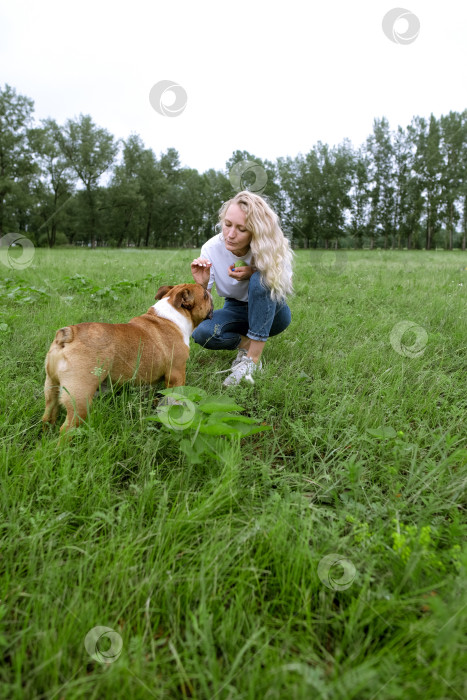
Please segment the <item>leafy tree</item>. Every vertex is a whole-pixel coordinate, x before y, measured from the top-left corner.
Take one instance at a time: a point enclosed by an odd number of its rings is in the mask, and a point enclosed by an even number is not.
[[[144,223],[143,218],[143,209],[144,199],[141,193],[142,180],[140,176],[141,165],[144,151],[144,146],[139,136],[131,135],[123,145],[122,162],[114,167],[114,174],[106,191],[103,205],[100,210],[106,210],[107,236],[114,245],[121,246],[124,241],[136,241],[140,239]]]
[[[291,229],[293,244],[309,248],[312,244],[317,247],[321,221],[322,195],[322,181],[317,151],[315,147],[306,155],[299,154],[295,159],[289,157],[285,159],[278,159],[278,170],[281,188],[285,194],[286,202],[286,212],[283,216],[289,230]]]
[[[74,188],[74,180],[69,164],[60,149],[56,137],[58,126],[53,119],[43,120],[41,128],[34,128],[29,131],[29,139],[35,153],[40,170],[35,186],[35,192],[38,205],[36,216],[38,220],[38,231],[44,228],[47,238],[47,243],[51,249],[56,243],[58,226],[64,214],[63,209],[71,198]]]
[[[411,214],[414,204],[411,194],[417,194],[411,187],[411,173],[413,165],[413,155],[411,145],[404,130],[399,126],[394,138],[395,194],[394,228],[397,239],[397,247],[400,248],[403,240],[409,249],[410,248],[412,237],[412,225]],[[418,218],[422,209],[417,209]]]
[[[461,178],[459,187],[460,199],[460,205],[462,213],[461,246],[462,250],[465,251],[467,247],[467,136],[463,140],[459,162],[460,162]],[[464,110],[461,115],[462,132],[465,134],[467,130],[467,110]]]
[[[203,174],[205,185],[204,191],[205,191],[203,223],[201,233],[201,244],[216,234],[216,226],[218,223],[218,214],[222,204],[230,199],[234,194],[231,183],[224,173],[213,169],[210,169]]]
[[[199,248],[201,244],[206,221],[206,202],[208,191],[208,181],[194,169],[186,169],[181,170],[179,183],[180,187],[179,194],[179,201],[180,229],[178,233],[179,244],[183,247],[194,247]]]
[[[178,152],[173,148],[169,148],[166,153],[162,154],[157,164],[157,168],[160,174],[158,186],[154,194],[152,221],[153,232],[156,247],[177,246],[183,241],[183,236],[180,236],[181,222],[181,195],[180,188],[181,166]]]
[[[364,238],[367,233],[369,210],[369,159],[363,148],[360,148],[354,156],[354,165],[352,174],[352,178],[350,200],[350,213],[349,233],[353,237],[356,248],[362,248],[363,244]]]
[[[168,185],[166,177],[158,164],[154,152],[149,149],[145,149],[141,157],[138,174],[140,181],[140,192],[143,199],[143,214],[144,222],[143,226],[144,244],[147,248],[154,234],[153,227],[154,214],[159,204],[158,200],[166,192]]]
[[[442,167],[441,187],[442,213],[447,229],[447,239],[444,246],[452,251],[455,226],[460,218],[460,214],[455,203],[460,199],[462,192],[462,185],[466,175],[464,165],[467,136],[467,124],[462,114],[451,112],[449,114],[440,118],[441,143],[440,147],[441,155],[443,160]]]
[[[351,201],[349,195],[352,185],[352,175],[354,164],[354,158],[349,143],[345,142],[339,146],[331,149],[326,145],[319,143],[318,148],[318,155],[320,163],[322,184],[321,188],[322,198],[320,218],[320,236],[324,241],[324,245],[327,249],[330,243],[334,242],[334,247],[338,248],[339,238],[345,236],[345,211],[351,208]]]
[[[37,170],[28,138],[28,128],[32,122],[34,104],[32,100],[16,93],[15,89],[6,84],[0,91],[0,237],[9,230],[24,230],[28,227],[26,213],[32,204],[30,194],[30,187]]]
[[[263,165],[260,159],[246,151],[236,150],[226,162],[226,176],[231,183],[231,198],[238,192],[244,190],[250,190],[260,194],[259,189],[262,189],[265,184],[267,188],[267,174],[263,174],[260,170],[256,170],[252,167],[246,167],[246,163],[256,163],[259,167],[264,169]],[[240,166],[238,165],[245,162],[245,171],[241,168],[233,170],[234,166]],[[238,185],[236,188],[236,179],[235,174],[238,178]],[[234,178],[232,184],[232,177]]]
[[[55,132],[57,141],[70,167],[74,170],[84,186],[87,215],[83,223],[85,227],[84,233],[86,237],[90,239],[94,248],[97,243],[97,237],[98,185],[100,178],[108,169],[114,161],[118,148],[114,141],[114,137],[107,131],[96,126],[89,115],[82,115],[76,120],[68,119],[63,128],[57,128]]]
[[[333,242],[336,248],[340,238],[346,235],[345,225],[346,211],[351,205],[349,194],[352,186],[353,156],[349,143],[345,143],[338,147],[331,149],[325,144],[319,142],[306,156],[300,155],[296,158],[278,159],[277,168],[281,189],[284,195],[286,213],[284,218],[292,227],[292,239],[294,244],[303,245],[307,248],[312,245],[316,248],[321,241],[327,247]]]
[[[440,222],[441,188],[441,182],[442,158],[440,148],[440,124],[432,114],[428,123],[424,118],[417,117],[412,121],[411,132],[416,148],[414,163],[414,168],[420,184],[424,201],[426,234],[425,243],[426,250],[430,250],[434,241],[434,236]]]
[[[379,233],[383,236],[384,248],[388,248],[388,240],[394,236],[395,200],[393,149],[388,120],[384,117],[380,119],[375,119],[373,125],[373,134],[368,137],[366,144],[366,148],[370,161],[370,200],[371,204],[368,228],[371,241],[371,247],[373,247],[375,238]]]
[[[215,233],[220,206],[242,188],[260,193],[278,213],[282,227],[294,246],[338,246],[343,237],[350,234],[356,247],[362,247],[368,238],[372,248],[381,236],[384,247],[430,248],[441,241],[448,250],[460,244],[464,251],[467,246],[467,110],[428,119],[414,117],[408,128],[391,132],[386,118],[374,119],[373,132],[356,152],[347,139],[335,148],[319,142],[305,155],[264,161],[245,150],[235,150],[222,173],[211,169],[201,175],[196,169],[182,167],[177,149],[170,148],[158,158],[151,149],[147,149],[138,135],[132,133],[122,145],[121,158],[115,163],[118,147],[111,134],[95,125],[90,116],[81,116],[60,126],[52,119],[44,120],[39,127],[33,125],[33,102],[7,85],[0,92],[0,237],[7,229],[41,233],[51,248],[60,234],[77,244],[107,240],[111,245],[198,246]],[[237,181],[232,180],[234,165],[246,161],[255,164],[237,172]],[[100,178],[114,164],[110,184],[103,186]]]
[[[173,148],[169,148],[166,153],[162,154],[159,161],[159,168],[170,184],[178,184],[179,180],[179,175],[181,167],[179,155],[177,150]]]
[[[264,198],[282,219],[286,213],[287,206],[286,200],[280,186],[278,169],[276,164],[268,160],[264,160],[244,150],[238,150],[233,152],[231,157],[227,160],[225,176],[230,183],[231,190],[224,202],[243,189],[251,191]],[[234,166],[241,164],[253,164],[242,172],[241,168],[235,172]]]

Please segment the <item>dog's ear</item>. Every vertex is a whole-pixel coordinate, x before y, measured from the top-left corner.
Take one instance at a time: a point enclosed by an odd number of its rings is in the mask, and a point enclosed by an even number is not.
[[[155,299],[155,300],[159,300],[167,294],[173,287],[173,284],[172,286],[164,285],[159,288],[156,294]]]
[[[175,298],[175,306],[184,308],[188,310],[192,310],[195,304],[195,297],[192,291],[185,288],[178,293]]]

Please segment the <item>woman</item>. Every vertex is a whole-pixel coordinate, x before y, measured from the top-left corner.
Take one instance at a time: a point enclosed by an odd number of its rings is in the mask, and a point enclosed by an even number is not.
[[[219,220],[222,230],[203,245],[199,257],[192,262],[191,269],[194,281],[209,289],[216,283],[217,293],[226,299],[223,308],[214,312],[212,320],[205,320],[191,334],[195,342],[209,349],[239,349],[229,374],[223,386],[236,385],[244,378],[254,384],[252,375],[262,369],[261,356],[267,339],[282,332],[291,323],[291,312],[285,301],[286,295],[292,293],[292,264],[293,252],[279,225],[277,216],[263,198],[248,191],[243,191],[224,204],[219,213]],[[243,266],[235,267],[240,262]]]

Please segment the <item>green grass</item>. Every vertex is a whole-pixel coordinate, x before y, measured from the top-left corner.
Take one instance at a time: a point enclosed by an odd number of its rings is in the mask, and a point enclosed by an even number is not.
[[[466,379],[466,256],[460,252],[347,252],[337,259],[318,251],[297,253],[291,327],[267,343],[263,356],[264,371],[255,384],[226,390],[220,386],[233,353],[207,351],[192,343],[186,383],[204,388],[210,395],[232,393],[248,414],[274,428],[226,445],[221,460],[207,457],[200,466],[189,463],[169,430],[144,418],[154,414],[154,392],[127,387],[96,399],[88,419],[69,444],[58,447],[58,429],[42,435],[44,357],[58,327],[87,320],[121,322],[147,311],[160,284],[191,281],[189,265],[197,251],[37,250],[31,266],[21,271],[0,264],[0,405],[1,513],[0,696],[7,698],[190,698],[225,700],[465,698],[466,540],[465,499],[467,386]],[[102,664],[90,657],[84,645],[86,634],[97,625],[112,628],[121,637],[121,655],[112,663]],[[422,347],[415,358],[394,350],[390,340],[397,323],[407,320],[421,326]],[[327,587],[319,563],[332,552],[347,560],[346,569],[333,565]],[[410,348],[418,336],[408,329],[401,341]]]

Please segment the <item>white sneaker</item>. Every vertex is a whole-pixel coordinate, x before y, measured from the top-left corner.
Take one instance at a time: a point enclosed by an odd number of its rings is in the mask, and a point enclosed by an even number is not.
[[[242,348],[240,349],[239,349],[236,357],[232,363],[231,367],[232,369],[238,364],[245,358],[247,354],[247,350],[243,348]]]
[[[231,386],[238,385],[243,378],[252,384],[254,384],[253,373],[262,370],[262,364],[260,360],[257,365],[250,357],[244,356],[246,357],[237,364],[230,375],[223,381],[223,386]]]

